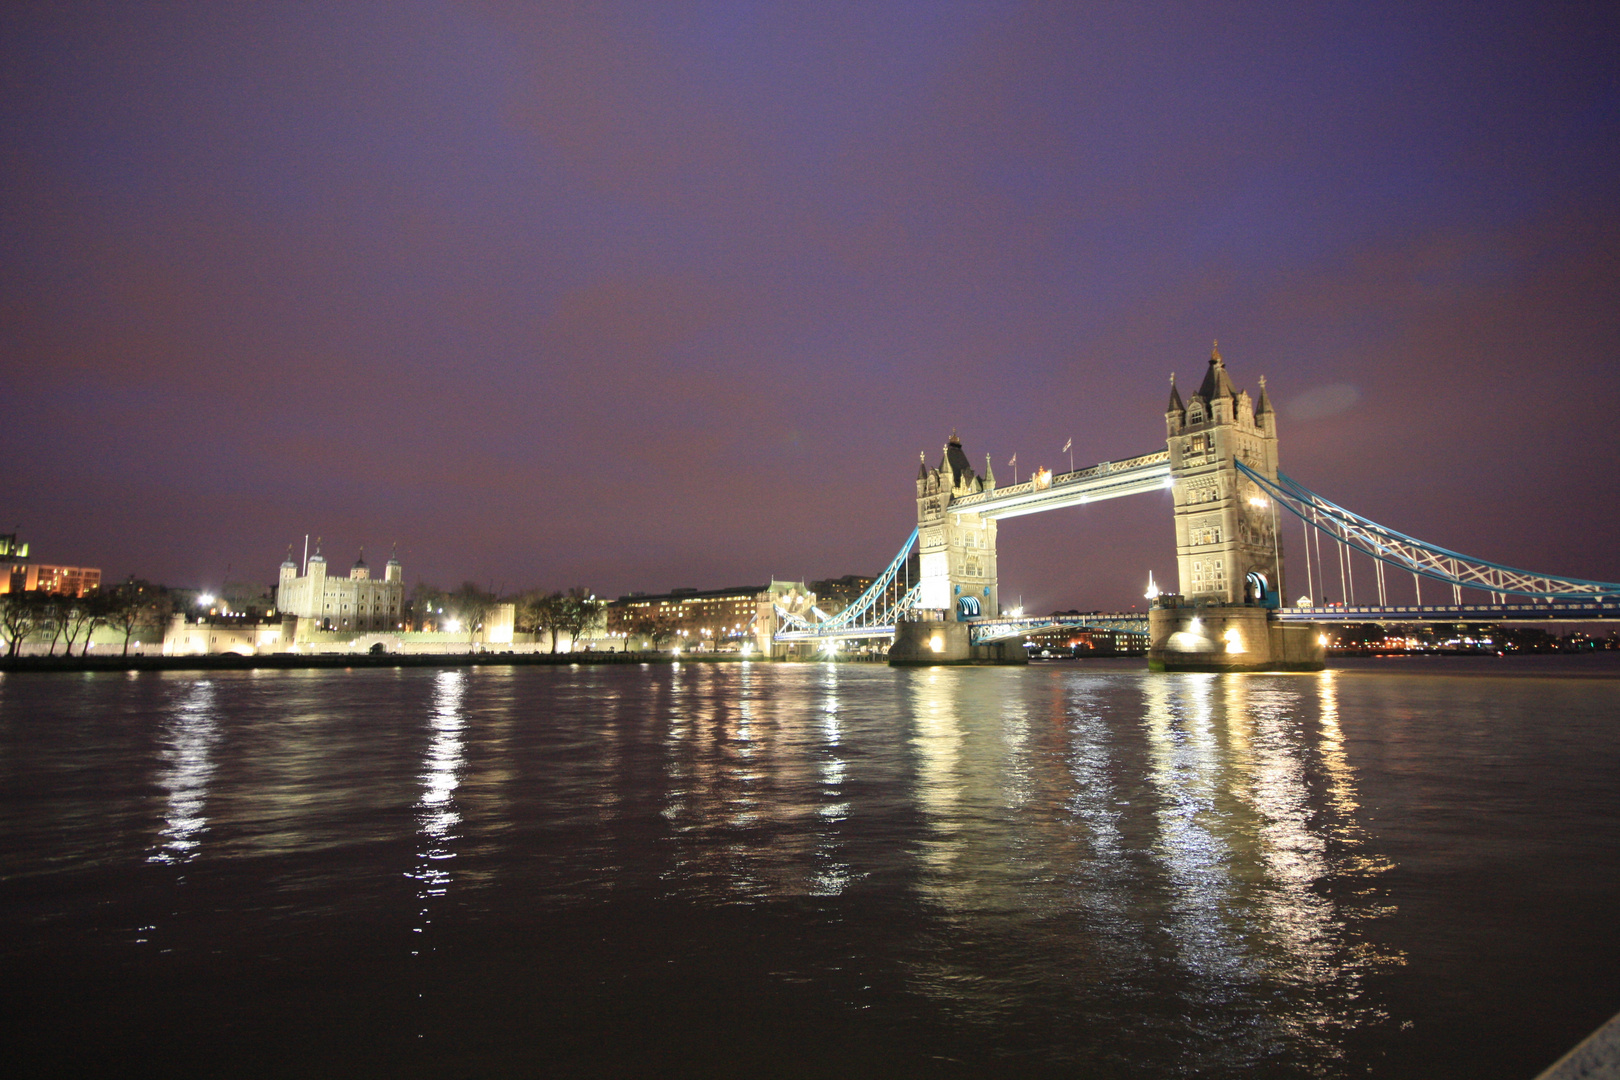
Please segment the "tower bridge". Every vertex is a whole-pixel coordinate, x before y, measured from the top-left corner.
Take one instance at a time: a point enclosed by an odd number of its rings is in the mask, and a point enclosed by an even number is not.
[[[1316,670],[1324,665],[1323,639],[1315,624],[1326,622],[1511,621],[1584,621],[1620,616],[1620,584],[1528,572],[1466,556],[1387,528],[1324,499],[1278,470],[1276,415],[1261,377],[1258,399],[1235,387],[1217,347],[1197,391],[1184,402],[1172,376],[1164,448],[1059,474],[1041,469],[1028,482],[998,486],[988,455],[981,476],[954,431],[934,468],[920,461],[916,481],[917,526],[873,585],[842,612],[762,610],[761,644],[836,647],[843,641],[889,639],[891,664],[1024,663],[1022,638],[1057,628],[1146,630],[1150,638],[1149,665],[1168,670]],[[1072,616],[1011,616],[1001,613],[996,540],[1000,520],[1168,488],[1172,495],[1179,583],[1175,592],[1157,596],[1150,611]],[[1302,523],[1305,599],[1286,608],[1283,514]],[[1372,563],[1377,605],[1355,605],[1355,554]],[[1415,605],[1390,604],[1389,572],[1412,575]],[[1335,570],[1345,605],[1319,605],[1310,599],[1331,586]],[[1440,603],[1423,604],[1423,582],[1440,591]],[[1486,604],[1464,604],[1464,589],[1486,593]]]

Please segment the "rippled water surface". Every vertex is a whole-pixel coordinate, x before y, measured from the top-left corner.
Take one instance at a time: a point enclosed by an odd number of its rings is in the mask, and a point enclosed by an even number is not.
[[[0,676],[0,939],[10,1075],[314,1076],[1532,1076],[1620,1007],[1620,669],[1598,659],[1387,663],[1306,676],[1151,675],[1136,664],[898,671],[858,665],[722,665]]]

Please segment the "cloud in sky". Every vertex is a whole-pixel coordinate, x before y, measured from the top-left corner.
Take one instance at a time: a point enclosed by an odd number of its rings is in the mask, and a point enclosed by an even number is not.
[[[1291,398],[1282,408],[1283,415],[1290,420],[1305,421],[1335,416],[1353,408],[1360,399],[1360,392],[1355,386],[1344,383],[1335,383],[1314,388]]]

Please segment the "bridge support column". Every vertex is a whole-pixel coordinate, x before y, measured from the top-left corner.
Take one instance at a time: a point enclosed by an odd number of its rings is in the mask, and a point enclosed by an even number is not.
[[[1186,606],[1157,606],[1149,611],[1149,668],[1158,671],[1319,671],[1325,667],[1325,648],[1319,638],[1320,628],[1309,624],[1285,624],[1271,617],[1265,607],[1212,605]]]
[[[970,623],[925,619],[921,620],[902,620],[896,623],[894,643],[888,654],[890,666],[929,666],[950,665],[963,666],[1020,665],[1028,663],[1027,653],[1020,640],[1001,641],[983,645],[973,645],[970,640]]]

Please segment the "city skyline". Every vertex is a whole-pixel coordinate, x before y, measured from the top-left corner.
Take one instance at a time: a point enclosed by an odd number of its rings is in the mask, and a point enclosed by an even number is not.
[[[1601,437],[1620,378],[1606,352],[1620,334],[1619,226],[1610,177],[1620,131],[1613,14],[1501,4],[1458,13],[1418,8],[1069,13],[1013,5],[727,6],[540,11],[494,3],[337,10],[54,7],[0,15],[5,264],[0,265],[7,513],[40,558],[193,587],[273,578],[288,542],[319,534],[335,564],[395,543],[412,582],[489,581],[506,590],[585,584],[604,595],[876,573],[912,527],[916,452],[933,462],[954,427],[972,461],[1060,469],[1123,457],[1161,448],[1168,375],[1195,386],[1216,337],[1237,385],[1254,393],[1263,374],[1277,403],[1280,467],[1330,499],[1410,534],[1511,566],[1620,581],[1612,490],[1620,451]],[[1002,600],[1037,610],[1140,604],[1148,573],[1172,581],[1176,556],[1168,496],[1144,495],[1007,523],[999,537]]]

